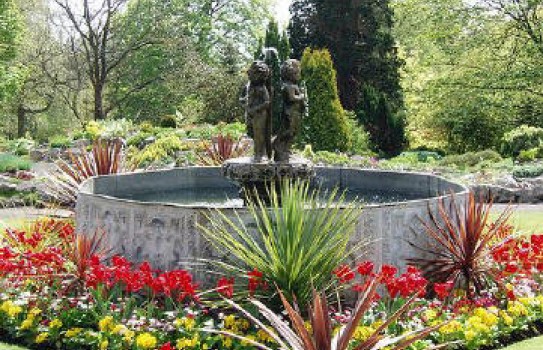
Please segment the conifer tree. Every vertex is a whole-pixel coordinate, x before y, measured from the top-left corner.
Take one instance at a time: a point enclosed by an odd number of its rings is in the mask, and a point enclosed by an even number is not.
[[[311,144],[314,150],[341,151],[345,151],[349,149],[350,145],[350,136],[348,128],[348,123],[346,114],[339,101],[336,79],[336,74],[330,54],[327,50],[316,50],[306,49],[303,55],[301,63],[302,67],[302,78],[305,82],[307,87],[307,93],[309,97],[309,114],[303,122],[303,127],[301,133],[301,141],[307,144]]]

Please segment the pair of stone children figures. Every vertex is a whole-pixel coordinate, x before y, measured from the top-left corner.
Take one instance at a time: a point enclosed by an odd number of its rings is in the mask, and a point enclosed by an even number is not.
[[[281,71],[282,85],[281,89],[282,99],[282,109],[279,120],[279,125],[272,126],[272,111],[273,91],[269,82],[271,73],[267,64],[262,61],[254,61],[248,71],[249,82],[245,91],[246,96],[241,100],[245,102],[245,112],[248,134],[254,140],[254,156],[253,161],[258,163],[265,162],[272,158],[277,162],[288,162],[290,158],[290,150],[301,126],[301,122],[307,108],[306,91],[297,84],[301,78],[301,68],[299,60],[289,59],[282,64]],[[272,136],[272,129],[277,131],[276,135]]]

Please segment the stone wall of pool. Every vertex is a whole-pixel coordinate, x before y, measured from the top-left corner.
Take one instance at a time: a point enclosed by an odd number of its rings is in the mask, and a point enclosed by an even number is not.
[[[123,255],[135,262],[148,261],[159,269],[192,268],[198,277],[204,278],[202,271],[210,268],[210,264],[199,266],[197,262],[206,259],[210,260],[227,259],[228,252],[215,251],[198,230],[198,225],[206,225],[205,215],[212,209],[210,205],[192,205],[161,202],[147,202],[131,199],[141,195],[187,189],[201,189],[232,192],[236,190],[236,186],[222,176],[220,167],[188,167],[168,170],[95,177],[82,184],[76,207],[76,220],[78,233],[91,234],[98,230],[104,230],[113,253]],[[370,241],[364,250],[354,253],[350,260],[372,259],[377,265],[387,263],[405,267],[405,257],[421,256],[419,251],[410,246],[409,241],[424,245],[428,238],[423,231],[419,219],[428,218],[428,208],[435,208],[440,196],[449,196],[452,191],[460,202],[467,194],[466,188],[437,176],[427,174],[383,171],[349,168],[316,167],[316,183],[324,188],[338,187],[360,192],[369,191],[385,191],[410,200],[380,204],[372,204],[364,206],[351,242]],[[251,220],[244,208],[220,207],[228,215],[234,216],[236,211],[250,227]]]

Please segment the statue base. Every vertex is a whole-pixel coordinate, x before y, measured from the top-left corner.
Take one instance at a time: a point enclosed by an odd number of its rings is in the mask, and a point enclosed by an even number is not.
[[[279,195],[280,191],[278,187],[284,179],[293,180],[311,180],[315,175],[312,163],[307,159],[300,157],[291,156],[289,160],[284,162],[275,162],[271,161],[255,162],[253,158],[249,157],[236,158],[228,160],[223,164],[222,171],[224,176],[240,185],[240,196],[246,204],[250,201],[255,202],[258,196],[263,203],[270,204],[271,200],[269,195],[272,185]]]

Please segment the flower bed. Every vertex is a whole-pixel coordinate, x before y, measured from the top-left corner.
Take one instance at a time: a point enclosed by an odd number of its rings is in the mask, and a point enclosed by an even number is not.
[[[201,291],[189,272],[184,270],[156,271],[147,263],[135,266],[122,257],[102,258],[108,253],[100,249],[100,235],[87,238],[76,236],[72,224],[51,220],[37,221],[28,231],[7,230],[0,244],[0,337],[15,343],[37,348],[92,349],[255,349],[254,341],[271,349],[278,348],[275,336],[276,331],[259,327],[248,317],[242,316],[233,308],[228,306],[223,298],[232,298],[243,304],[250,297],[260,298],[265,304],[273,301],[273,282],[256,269],[233,276],[218,277],[215,290]],[[364,262],[355,267],[339,266],[330,279],[339,295],[348,290],[364,294],[373,282],[380,285],[369,311],[364,314],[350,339],[349,348],[354,349],[378,332],[379,339],[387,339],[434,326],[435,330],[406,349],[417,350],[448,342],[451,349],[487,349],[532,334],[543,327],[543,294],[541,290],[543,263],[543,236],[535,235],[530,238],[508,238],[493,245],[487,261],[497,272],[491,288],[480,293],[467,295],[454,287],[453,282],[429,283],[418,269],[411,267],[400,274],[395,267],[386,265],[376,269],[371,262]],[[333,302],[330,311],[333,331],[338,333],[354,316],[353,308]],[[416,298],[403,317],[381,330],[381,326],[399,310],[406,307],[412,298]],[[274,310],[280,310],[280,304],[269,304]],[[395,349],[392,344],[382,349]],[[255,315],[259,314],[254,309],[248,309]]]

